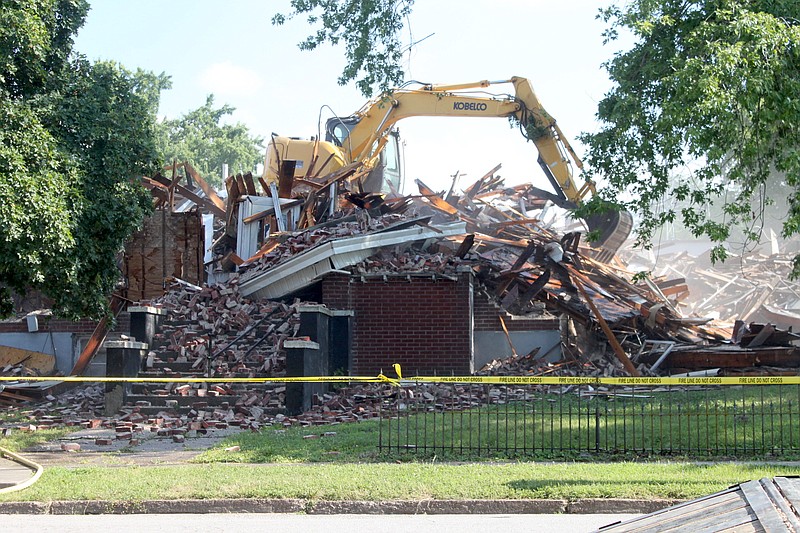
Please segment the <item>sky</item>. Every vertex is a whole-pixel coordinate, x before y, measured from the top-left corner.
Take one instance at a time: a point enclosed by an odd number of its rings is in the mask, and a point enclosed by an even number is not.
[[[289,0],[232,0],[228,1],[190,0],[90,0],[91,10],[75,41],[75,49],[92,60],[115,60],[131,70],[138,68],[171,76],[173,89],[162,93],[160,115],[173,119],[204,104],[207,95],[213,94],[217,105],[228,104],[236,108],[232,120],[246,124],[252,133],[268,138],[271,133],[307,138],[317,134],[319,122],[335,114],[345,116],[357,111],[366,101],[353,83],[340,87],[336,81],[345,65],[344,48],[327,46],[311,52],[298,50],[297,44],[312,31],[304,19],[289,21],[285,26],[272,26],[271,19],[276,12],[289,12]],[[508,79],[513,76],[528,78],[547,111],[553,116],[580,155],[585,153],[576,136],[597,129],[596,106],[611,86],[602,65],[618,48],[602,43],[603,22],[596,19],[598,8],[608,3],[595,0],[554,1],[550,0],[417,0],[402,35],[403,42],[418,42],[405,57],[406,79],[427,83],[446,84]],[[537,150],[502,118],[414,117],[398,123],[404,144],[406,175],[405,193],[416,193],[415,178],[440,191],[449,188],[452,174],[461,173],[460,184],[466,187],[498,164],[503,164],[499,173],[511,185],[528,182],[549,190],[550,186],[536,163]],[[501,87],[498,92],[510,92],[511,85]]]

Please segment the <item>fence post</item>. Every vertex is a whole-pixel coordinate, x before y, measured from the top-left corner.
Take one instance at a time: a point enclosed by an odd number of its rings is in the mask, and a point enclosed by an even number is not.
[[[595,452],[598,453],[600,452],[600,415],[599,406],[595,404]]]

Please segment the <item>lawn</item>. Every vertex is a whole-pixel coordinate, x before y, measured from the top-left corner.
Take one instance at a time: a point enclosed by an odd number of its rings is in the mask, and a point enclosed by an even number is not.
[[[716,492],[738,483],[763,477],[800,475],[800,465],[768,462],[792,458],[798,437],[797,388],[760,387],[603,394],[553,394],[541,389],[525,401],[495,395],[494,404],[455,411],[442,409],[442,404],[411,404],[405,401],[386,419],[316,426],[264,427],[257,433],[243,431],[200,455],[193,463],[181,466],[47,468],[39,481],[29,489],[0,497],[4,500],[93,500],[136,501],[159,499],[275,498],[317,500],[529,499],[636,498],[691,499]],[[17,451],[33,443],[28,438],[50,438],[59,434],[15,432],[17,440],[4,439],[0,444]],[[620,448],[595,454],[598,434],[607,444],[615,435]],[[743,461],[699,462],[695,461],[714,454]],[[666,443],[674,446],[675,454],[649,452]]]
[[[202,455],[201,462],[320,462],[442,460],[537,460],[560,459],[585,460],[589,455],[596,460],[614,460],[674,457],[701,459],[796,459],[800,454],[800,404],[797,387],[763,387],[726,387],[695,390],[675,388],[665,390],[615,391],[584,390],[581,394],[557,394],[547,390],[500,388],[488,405],[462,407],[456,403],[473,395],[453,394],[450,400],[424,400],[425,394],[414,393],[395,399],[383,413],[383,419],[327,426],[264,428],[259,434],[239,434],[223,447],[240,446],[240,452],[232,453],[217,449]]]
[[[702,464],[679,462],[638,463],[456,463],[417,462],[397,464],[283,464],[261,465],[239,464],[197,464],[182,466],[110,468],[81,467],[73,469],[61,467],[46,469],[39,482],[23,491],[0,496],[0,501],[102,500],[125,501],[168,499],[267,498],[321,500],[361,500],[544,499],[578,500],[584,498],[689,499],[713,493],[747,480],[780,475],[799,475],[800,467],[775,465],[730,463]]]

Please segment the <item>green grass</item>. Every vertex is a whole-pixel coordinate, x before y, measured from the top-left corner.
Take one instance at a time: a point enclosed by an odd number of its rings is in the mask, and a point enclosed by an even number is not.
[[[383,439],[398,449],[409,446],[443,451],[452,448],[480,451],[490,455],[494,449],[509,450],[508,456],[551,456],[598,452],[631,456],[648,455],[675,455],[693,457],[773,457],[794,458],[800,455],[800,387],[728,387],[690,391],[676,388],[669,392],[640,391],[633,394],[616,388],[617,395],[593,395],[580,398],[573,394],[539,394],[524,403],[512,398],[501,404],[455,412],[398,413],[392,432]]]
[[[19,452],[32,447],[63,438],[65,436],[77,430],[73,427],[62,427],[58,428],[44,429],[32,432],[16,430],[11,433],[8,437],[0,438],[0,447],[1,447],[13,452]]]
[[[324,462],[441,460],[554,459],[575,459],[618,460],[654,457],[769,459],[794,459],[800,456],[800,400],[785,393],[797,394],[799,387],[726,387],[685,392],[640,393],[634,398],[616,396],[580,398],[572,394],[539,394],[526,402],[514,401],[464,410],[428,411],[427,406],[395,412],[396,417],[380,426],[376,420],[330,426],[296,427],[286,429],[264,428],[260,434],[242,433],[198,457],[200,462]],[[224,447],[240,446],[240,452],[225,452]],[[378,442],[383,443],[383,453],[378,452]],[[335,436],[322,436],[331,430]]]
[[[39,482],[29,489],[0,498],[4,500],[108,500],[133,502],[151,499],[278,498],[329,500],[525,499],[638,498],[689,499],[710,494],[748,480],[779,475],[800,475],[800,465],[722,462],[701,464],[684,459],[669,461],[636,451],[637,446],[664,445],[656,439],[672,438],[676,449],[689,449],[685,455],[704,456],[704,444],[725,434],[740,447],[729,455],[752,460],[754,448],[780,437],[786,445],[779,458],[790,459],[800,434],[797,387],[727,388],[688,392],[648,393],[636,398],[608,397],[579,398],[572,394],[552,395],[541,392],[525,404],[514,401],[458,412],[399,411],[400,417],[392,421],[392,445],[414,433],[414,443],[427,446],[427,451],[396,449],[387,453],[378,451],[378,439],[388,442],[387,426],[375,420],[344,424],[287,428],[263,428],[260,433],[241,432],[200,455],[194,464],[184,466],[47,468]],[[597,432],[586,425],[587,412],[592,424],[599,420],[600,439],[623,435],[619,454],[590,454]],[[19,450],[46,439],[59,437],[57,429],[32,433],[14,432],[15,442],[4,439],[0,445]],[[491,448],[508,446],[510,439],[533,448],[508,461],[508,452]],[[450,448],[481,442],[482,449],[464,453]],[[555,454],[547,445],[556,442],[572,450]],[[562,423],[551,422],[558,411],[566,413]],[[559,455],[560,462],[533,462]],[[523,429],[506,430],[509,419]],[[712,418],[708,413],[715,410],[721,414]],[[238,445],[238,452],[225,450]],[[652,431],[658,422],[659,432]]]
[[[329,426],[295,427],[284,429],[266,427],[259,433],[239,433],[228,438],[220,444],[199,455],[194,461],[204,463],[226,462],[253,463],[284,463],[329,462],[333,463],[391,461],[398,457],[380,456],[377,447],[379,428],[376,419],[364,422],[341,424]],[[241,451],[229,452],[224,449],[238,445]],[[309,436],[317,437],[312,439],[304,438]],[[327,433],[336,435],[323,436]]]
[[[249,465],[223,464],[190,465],[178,467],[88,468],[47,468],[39,482],[24,491],[0,496],[0,501],[106,500],[133,502],[154,499],[266,498],[322,500],[396,500],[509,499],[653,498],[688,499],[710,494],[747,480],[778,475],[800,475],[800,468],[764,464],[620,463],[482,463],[460,464],[416,463],[393,464]]]
[[[59,439],[82,428],[79,427],[60,426],[32,431],[20,429],[29,425],[36,425],[36,418],[31,416],[31,409],[16,407],[5,407],[0,409],[0,428],[10,428],[10,432],[6,437],[0,436],[0,447],[13,452],[19,452],[29,448]]]

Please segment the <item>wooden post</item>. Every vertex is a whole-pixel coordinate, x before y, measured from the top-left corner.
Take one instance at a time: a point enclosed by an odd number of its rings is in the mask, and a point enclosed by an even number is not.
[[[592,311],[608,339],[617,357],[623,365],[627,372],[632,376],[639,378],[640,374],[630,360],[622,347],[619,343],[605,320],[602,316],[597,308],[586,292],[582,284],[576,276],[571,276],[572,281],[578,289],[585,301]]]

